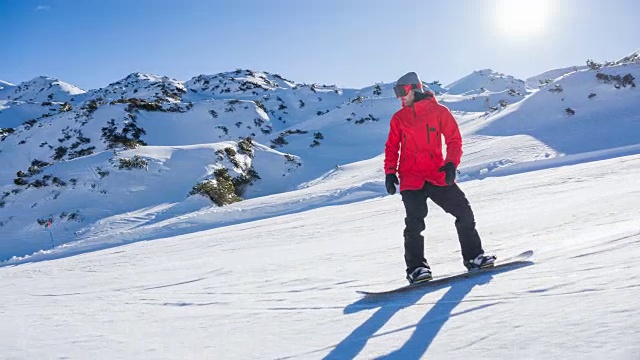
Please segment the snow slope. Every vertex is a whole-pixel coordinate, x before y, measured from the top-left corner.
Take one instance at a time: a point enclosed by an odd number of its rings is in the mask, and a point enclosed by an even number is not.
[[[550,82],[558,78],[570,73],[587,69],[587,66],[574,66],[563,68],[550,70],[537,75],[526,79],[525,82],[526,86],[532,89],[536,89],[546,85]]]
[[[485,358],[635,359],[639,357],[640,309],[637,304],[640,276],[640,230],[635,212],[640,196],[635,185],[640,174],[640,155],[635,155],[461,183],[475,209],[479,228],[485,247],[502,257],[529,248],[536,252],[531,264],[381,300],[362,299],[355,289],[387,289],[403,284],[402,238],[403,210],[398,196],[383,196],[253,221],[118,247],[51,261],[43,261],[1,268],[0,345],[8,358],[108,358],[180,359],[189,358],[264,359],[465,359],[482,354]],[[426,247],[429,261],[437,275],[461,269],[461,263],[452,218],[434,206],[428,219]],[[351,184],[350,178],[342,178],[333,189],[347,189]]]
[[[596,74],[622,77],[629,74],[636,79],[640,78],[640,66],[633,64],[624,64],[607,67],[598,71],[585,69],[557,79],[526,99],[506,110],[493,116],[482,129],[476,130],[477,134],[496,136],[509,136],[517,134],[528,135],[540,140],[560,153],[571,154],[601,150],[637,144],[640,131],[640,119],[638,115],[638,105],[640,101],[640,94],[635,86],[622,86],[618,88],[615,81],[608,83],[597,78]]]

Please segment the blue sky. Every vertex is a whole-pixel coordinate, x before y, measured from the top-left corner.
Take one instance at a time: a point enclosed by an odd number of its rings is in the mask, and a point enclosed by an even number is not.
[[[0,59],[0,79],[14,83],[26,81],[40,75],[55,77],[85,89],[102,87],[137,71],[187,80],[200,74],[210,74],[244,68],[274,72],[297,82],[320,83],[359,88],[379,82],[393,82],[406,71],[417,71],[424,81],[440,81],[446,85],[476,70],[488,68],[523,79],[554,68],[584,64],[587,59],[601,61],[618,59],[640,49],[640,39],[637,20],[640,15],[640,2],[633,0],[446,0],[399,1],[363,0],[210,0],[41,0],[0,0],[0,25],[3,31]]]

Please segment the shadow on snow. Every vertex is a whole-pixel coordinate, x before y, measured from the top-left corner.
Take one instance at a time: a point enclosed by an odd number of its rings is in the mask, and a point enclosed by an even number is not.
[[[324,359],[344,359],[355,358],[364,348],[369,340],[376,337],[380,337],[414,328],[413,334],[400,348],[378,359],[420,359],[426,352],[447,321],[452,317],[487,308],[497,303],[484,304],[457,314],[452,314],[453,311],[475,287],[489,283],[495,275],[512,270],[532,265],[532,261],[527,261],[476,275],[470,278],[463,279],[446,284],[422,287],[400,295],[387,295],[375,297],[366,297],[346,307],[344,313],[349,314],[365,310],[379,308],[370,318],[354,330],[329,353]],[[383,333],[376,334],[393,316],[401,310],[416,304],[426,294],[442,289],[448,287],[448,291],[434,305],[415,325],[408,326]]]

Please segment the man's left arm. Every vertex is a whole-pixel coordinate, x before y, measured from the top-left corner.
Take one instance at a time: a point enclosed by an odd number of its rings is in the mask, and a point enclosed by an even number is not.
[[[462,149],[462,140],[458,125],[452,114],[444,105],[441,109],[441,131],[445,139],[446,147],[446,156],[444,163],[452,162],[456,168],[459,166],[463,152]]]

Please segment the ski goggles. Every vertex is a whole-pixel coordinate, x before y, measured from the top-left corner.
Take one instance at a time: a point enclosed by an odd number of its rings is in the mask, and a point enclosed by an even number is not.
[[[409,92],[409,91],[420,88],[421,90],[421,86],[414,84],[410,84],[408,85],[398,85],[394,86],[394,90],[396,97],[400,98],[406,96]]]

